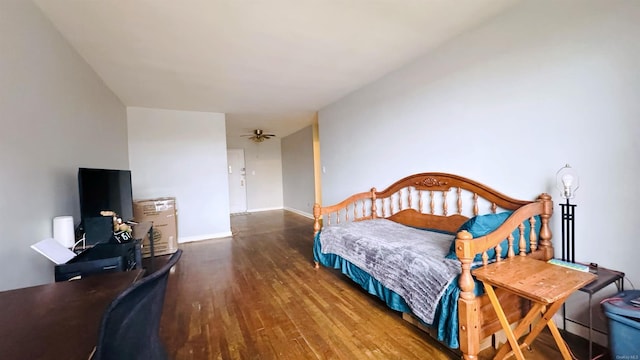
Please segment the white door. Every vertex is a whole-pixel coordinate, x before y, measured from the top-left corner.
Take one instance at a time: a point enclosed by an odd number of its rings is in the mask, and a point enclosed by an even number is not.
[[[245,164],[244,149],[228,149],[227,158],[228,156],[228,168],[230,211],[232,213],[242,213],[247,211],[246,190],[246,184],[245,177],[246,173],[245,168]]]

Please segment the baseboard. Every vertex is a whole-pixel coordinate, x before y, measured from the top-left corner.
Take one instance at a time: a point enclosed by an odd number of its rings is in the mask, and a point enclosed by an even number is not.
[[[283,207],[273,207],[271,208],[261,208],[253,209],[249,209],[246,211],[250,213],[253,212],[259,212],[275,210],[283,210]]]
[[[178,239],[178,243],[183,243],[199,241],[230,237],[232,236],[231,230],[227,232],[224,232],[212,234],[207,234],[185,237],[179,237]]]
[[[314,219],[314,217],[312,214],[301,211],[300,210],[288,207],[284,207],[284,210],[286,210],[297,214],[311,219]]]

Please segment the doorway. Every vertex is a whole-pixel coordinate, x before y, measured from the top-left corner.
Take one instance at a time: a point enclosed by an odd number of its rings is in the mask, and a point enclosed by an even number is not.
[[[230,213],[243,213],[247,212],[246,183],[245,156],[244,149],[228,149],[227,155],[228,159],[228,177],[229,189]]]

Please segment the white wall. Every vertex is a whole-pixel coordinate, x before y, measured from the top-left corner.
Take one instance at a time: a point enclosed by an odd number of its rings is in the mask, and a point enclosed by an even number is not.
[[[313,217],[313,206],[315,202],[314,154],[313,145],[313,131],[312,126],[309,126],[283,138],[281,142],[282,152],[283,186],[283,194],[284,208],[308,217]]]
[[[278,136],[260,143],[255,143],[244,137],[227,138],[227,148],[245,149],[247,205],[247,211],[251,212],[278,209],[283,209],[283,188],[282,169],[281,140]]]
[[[176,198],[176,206],[178,210],[178,241],[182,242],[206,239],[231,235],[230,230],[225,128],[225,114],[218,113],[166,110],[135,107],[128,107],[129,159],[131,167],[134,199],[146,199],[171,196]]]
[[[125,107],[51,25],[31,1],[3,0],[0,4],[0,123],[0,166],[3,170],[0,179],[0,213],[2,232],[0,239],[0,290],[53,282],[53,263],[31,249],[30,245],[52,235],[52,218],[61,215],[74,215],[75,223],[79,223],[79,208],[77,174],[78,167],[128,168],[126,120]]]
[[[517,198],[532,199],[541,192],[550,192],[559,202],[559,193],[554,187],[556,171],[568,162],[580,173],[581,185],[576,198],[576,258],[626,272],[629,279],[640,287],[640,268],[636,265],[640,247],[635,235],[640,191],[636,180],[640,174],[640,102],[638,98],[640,91],[640,2],[627,0],[583,1],[536,0],[523,2],[479,28],[461,35],[436,51],[321,110],[319,114],[321,158],[326,171],[322,179],[323,203],[328,206],[353,193],[375,186],[381,189],[405,175],[427,171],[451,172],[472,178]],[[560,206],[556,206],[556,216],[552,224],[558,250]]]

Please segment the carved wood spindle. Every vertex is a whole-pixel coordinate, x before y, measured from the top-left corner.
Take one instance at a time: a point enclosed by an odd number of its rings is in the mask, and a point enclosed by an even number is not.
[[[379,214],[378,213],[378,205],[379,203],[377,199],[376,200],[372,200],[372,207],[371,209],[373,218],[377,218]]]
[[[514,257],[515,255],[514,249],[513,246],[513,242],[514,238],[512,233],[510,233],[507,238],[508,240],[508,248],[507,257],[510,258]]]
[[[396,206],[397,202],[394,196],[397,194],[392,194],[389,198],[389,215],[393,215],[395,212],[394,207]]]
[[[488,260],[489,258],[488,253],[485,249],[485,251],[483,251],[482,256],[482,260],[483,266],[488,264]]]
[[[496,214],[497,210],[497,205],[494,203],[492,203],[491,206],[491,212],[494,214]]]
[[[459,187],[457,189],[457,214],[461,215],[462,213],[462,205],[463,207],[462,198],[462,189],[463,188]]]
[[[418,202],[419,212],[422,213],[423,211],[423,192],[422,190],[418,190],[418,195],[419,199]]]
[[[387,205],[386,207],[387,199],[389,198],[383,198],[382,209],[383,218],[386,218],[387,216]]]
[[[369,203],[368,201],[363,201],[362,204],[362,216],[366,216],[367,214],[367,207],[365,205]],[[376,218],[375,215],[370,214],[374,219]]]
[[[408,208],[411,209],[413,208],[412,205],[413,190],[412,187],[408,187]]]
[[[387,201],[387,205],[386,208],[387,212],[386,216],[391,216],[393,213],[393,199],[392,197],[388,197],[384,199],[388,200]]]
[[[473,195],[473,215],[476,216],[479,214],[478,203],[478,195],[479,194],[475,193]]]
[[[371,194],[371,212],[372,218],[376,219],[378,215],[377,212],[377,201],[376,188],[374,187],[370,190]]]
[[[435,212],[435,206],[434,195],[434,191],[431,190],[429,193],[430,193],[430,214],[434,214]]]
[[[494,248],[495,252],[496,261],[498,261],[498,262],[502,260],[502,254],[501,256],[502,248],[499,242]]]
[[[534,216],[529,219],[530,225],[530,237],[529,239],[531,252],[533,252],[537,250],[537,238],[535,228],[536,221]]]
[[[390,204],[389,206],[390,199],[389,197],[385,197],[383,201],[383,211],[384,217],[388,217],[390,214],[389,210]]]
[[[520,256],[526,256],[526,240],[524,235],[525,227],[524,223],[521,223],[519,226],[519,253]]]
[[[549,226],[549,219],[553,212],[553,203],[551,200],[551,196],[545,193],[539,196],[539,201],[543,202],[543,210],[540,215],[541,221],[541,226],[539,236],[540,240],[538,244],[540,249],[543,250],[544,256],[544,260],[547,260],[553,257],[554,253],[553,248],[551,243],[552,233]]]
[[[344,210],[345,218],[345,222],[349,222],[349,205],[347,205]]]
[[[353,217],[355,221],[358,218],[357,213],[357,203],[356,201],[353,205]]]
[[[403,189],[400,189],[397,194],[398,206],[397,211],[395,212],[400,212],[402,209],[402,197]]]
[[[443,190],[442,192],[443,196],[443,215],[446,216],[448,215],[448,203],[447,198],[448,192]]]
[[[394,199],[395,194],[392,194],[389,198],[389,215],[392,215],[396,212],[394,212],[394,207],[396,203],[396,202]]]

